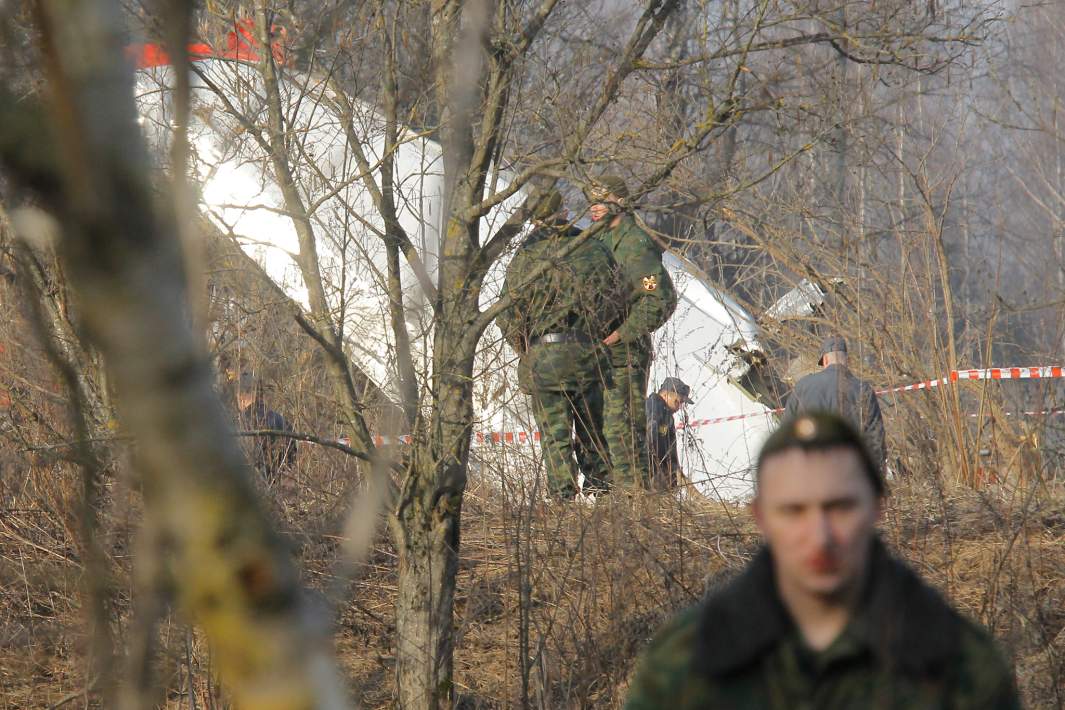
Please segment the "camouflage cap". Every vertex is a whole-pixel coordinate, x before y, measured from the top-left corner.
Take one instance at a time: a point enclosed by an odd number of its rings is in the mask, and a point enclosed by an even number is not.
[[[536,220],[546,220],[557,214],[560,210],[562,205],[562,197],[559,191],[554,189],[541,197],[531,217]]]
[[[852,449],[858,455],[870,483],[878,496],[886,495],[887,487],[880,468],[875,464],[864,438],[846,421],[836,414],[822,411],[804,414],[784,421],[764,443],[757,460],[757,471],[759,475],[766,460],[775,455],[793,448],[799,448],[806,452],[842,448]]]
[[[616,175],[608,174],[600,177],[595,180],[592,185],[588,196],[590,200],[597,201],[602,201],[611,195],[621,201],[627,200],[630,194],[624,179]]]

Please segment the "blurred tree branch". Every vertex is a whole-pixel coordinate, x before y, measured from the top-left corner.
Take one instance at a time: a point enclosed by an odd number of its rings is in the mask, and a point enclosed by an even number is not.
[[[213,388],[213,376],[203,344],[190,326],[184,263],[175,206],[153,192],[148,173],[148,157],[135,121],[130,69],[124,62],[120,3],[101,0],[68,3],[47,1],[38,4],[37,19],[46,58],[50,107],[13,99],[5,87],[1,95],[0,159],[13,182],[34,193],[61,224],[60,253],[82,309],[86,334],[102,353],[117,394],[123,422],[138,442],[138,466],[144,485],[146,512],[163,530],[168,565],[181,607],[205,630],[238,707],[335,708],[347,706],[328,648],[324,622],[315,620],[299,588],[294,567],[261,508],[226,415]],[[44,126],[51,126],[56,140],[47,141]],[[55,153],[38,148],[55,145]]]

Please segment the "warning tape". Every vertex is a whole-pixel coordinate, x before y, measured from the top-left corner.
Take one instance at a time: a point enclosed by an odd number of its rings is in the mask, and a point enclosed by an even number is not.
[[[761,412],[757,412],[733,415],[723,417],[695,420],[690,420],[677,424],[677,429],[693,428],[703,426],[764,416],[783,413],[785,408],[778,408],[776,409],[768,409]]]
[[[878,395],[904,391],[912,391],[932,388],[961,380],[990,380],[1060,378],[1064,376],[1062,366],[1047,366],[1045,367],[1017,367],[956,370],[952,371],[945,377],[876,391]]]
[[[905,385],[875,390],[877,396],[900,392],[926,390],[964,380],[997,380],[1065,378],[1065,366],[1041,366],[1036,367],[1001,367],[955,370],[949,372],[946,376]],[[541,441],[540,431],[490,431],[474,433],[473,442],[478,445],[493,444],[522,444]],[[678,429],[693,428],[783,413],[783,407],[756,412],[682,422],[677,425]],[[374,441],[376,447],[396,443],[410,444],[413,438],[409,435],[391,437],[376,435]],[[1065,409],[1050,410],[1011,412],[1004,416],[1047,416],[1065,413]],[[350,446],[350,438],[345,436],[338,439],[339,443]],[[972,418],[980,415],[971,413]]]
[[[478,444],[483,444],[487,443],[496,444],[504,443],[508,444],[519,443],[526,443],[530,441],[539,442],[542,434],[538,431],[531,432],[521,431],[514,432],[476,432],[474,436],[474,441]]]
[[[877,395],[882,395],[907,391],[927,390],[962,380],[995,380],[1065,378],[1065,368],[1058,366],[1042,366],[1040,367],[1001,367],[955,370],[951,371],[944,377],[919,382],[911,384],[875,390]],[[704,426],[774,414],[784,413],[784,407],[765,411],[690,421],[685,424],[678,425],[677,429]],[[1024,412],[1016,414],[1036,416],[1040,415],[1057,414],[1059,410],[1047,410],[1040,412]]]
[[[1065,414],[1065,409],[1057,409],[1034,411],[1008,412],[1003,413],[1003,416],[1009,417],[1016,416],[1047,416]],[[971,413],[967,416],[975,418],[982,415],[976,413]]]
[[[504,432],[474,432],[474,442],[479,445],[488,444],[521,444],[540,441],[541,435],[539,431],[530,432],[524,431],[508,431]],[[375,446],[391,445],[397,443],[408,444],[412,443],[413,437],[409,435],[402,435],[394,437],[379,435],[374,435],[373,442]],[[338,437],[336,442],[345,446],[351,446],[351,438],[347,436]]]

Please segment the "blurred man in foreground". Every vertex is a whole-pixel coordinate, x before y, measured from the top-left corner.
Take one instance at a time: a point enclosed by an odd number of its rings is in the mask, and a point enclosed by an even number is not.
[[[882,511],[885,483],[859,435],[838,416],[818,412],[789,420],[768,439],[759,456],[752,511],[766,543],[737,579],[701,604],[681,614],[658,635],[638,667],[626,708],[632,709],[747,708],[774,709],[933,708],[1013,710],[1020,707],[1011,672],[986,630],[962,618],[911,570],[889,553],[874,530]]]

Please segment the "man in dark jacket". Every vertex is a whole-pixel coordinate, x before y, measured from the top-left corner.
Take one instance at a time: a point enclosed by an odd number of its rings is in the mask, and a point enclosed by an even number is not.
[[[964,619],[911,569],[892,555],[875,532],[885,493],[884,482],[860,435],[836,414],[815,413],[788,420],[767,441],[758,457],[753,514],[767,544],[734,581],[666,626],[643,657],[630,688],[627,710],[671,709],[790,710],[809,707],[820,710],[952,708],[956,710],[1020,710],[1011,670],[986,630]]]
[[[649,457],[652,488],[659,490],[669,490],[677,485],[681,472],[679,463],[674,415],[689,401],[690,387],[677,377],[666,377],[656,392],[648,396],[645,405],[645,410],[647,421],[647,445]]]
[[[266,406],[259,383],[251,373],[245,372],[239,377],[237,396],[239,426],[246,431],[268,431],[293,432],[292,427],[282,415]],[[252,463],[268,483],[275,483],[282,470],[290,467],[294,464],[297,453],[297,446],[294,439],[282,436],[265,434],[251,437],[251,443],[246,449]]]
[[[822,344],[819,363],[822,369],[800,379],[786,405],[784,419],[794,418],[804,412],[826,411],[838,413],[864,435],[875,462],[883,469],[886,453],[884,425],[877,399],[872,387],[854,375],[848,367],[847,343],[842,337],[834,336],[825,339]]]
[[[496,319],[506,341],[519,355],[519,386],[532,397],[533,413],[540,432],[550,496],[565,499],[575,496],[579,471],[585,475],[584,490],[603,491],[610,485],[607,451],[602,432],[602,385],[609,377],[609,362],[602,342],[620,310],[618,266],[606,248],[594,239],[589,239],[563,257],[559,253],[581,232],[567,223],[561,210],[561,195],[554,191],[542,204],[533,220],[535,228],[509,264],[501,297],[513,299],[512,305]]]
[[[606,174],[589,190],[590,214],[594,221],[608,220],[608,227],[597,235],[618,263],[624,278],[625,292],[622,302],[623,308],[603,342],[608,348],[611,372],[604,394],[604,434],[608,443],[613,474],[621,484],[645,486],[649,483],[644,402],[646,396],[652,353],[652,334],[667,321],[677,306],[677,296],[674,285],[662,262],[663,251],[635,221],[626,184],[621,177]]]

